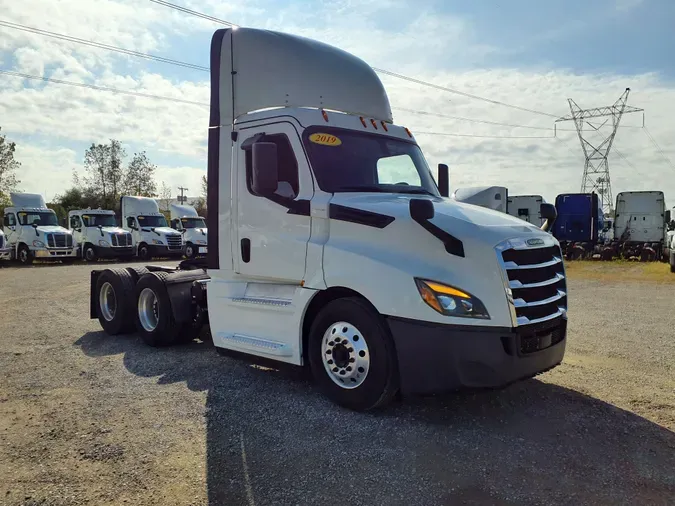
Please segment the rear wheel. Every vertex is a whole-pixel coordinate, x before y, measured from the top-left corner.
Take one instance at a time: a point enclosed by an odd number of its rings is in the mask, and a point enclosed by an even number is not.
[[[318,384],[328,397],[342,406],[359,411],[371,410],[388,404],[393,398],[398,390],[399,382],[397,361],[393,342],[386,324],[380,315],[364,301],[358,298],[345,298],[330,302],[321,310],[312,324],[309,339],[309,359],[312,372]]]
[[[171,302],[165,283],[168,274],[164,272],[151,272],[141,277],[136,286],[136,312],[135,316],[136,326],[144,342],[152,347],[168,346],[176,343],[183,327],[174,320]]]
[[[134,287],[133,280],[127,271],[123,269],[107,269],[100,274],[96,283],[97,317],[106,334],[115,335],[133,331],[133,304]]]

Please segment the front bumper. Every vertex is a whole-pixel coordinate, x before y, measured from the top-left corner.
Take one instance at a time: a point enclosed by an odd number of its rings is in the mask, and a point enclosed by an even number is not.
[[[94,246],[95,252],[98,257],[104,259],[124,257],[129,257],[133,256],[134,251],[132,246],[126,247],[108,247]]]
[[[50,248],[48,249],[41,249],[32,251],[34,258],[39,259],[48,259],[71,258],[78,258],[78,248]]]
[[[151,255],[155,257],[182,257],[184,253],[184,246],[179,249],[171,249],[165,245],[149,245],[149,250]]]
[[[0,260],[9,260],[11,257],[11,248],[8,248],[4,249],[0,249]]]
[[[500,388],[521,379],[525,379],[550,369],[561,363],[565,352],[567,319],[561,317],[549,322],[517,328],[477,327],[433,324],[416,320],[387,317],[394,341],[398,358],[402,394],[419,394],[436,393],[467,388]]]

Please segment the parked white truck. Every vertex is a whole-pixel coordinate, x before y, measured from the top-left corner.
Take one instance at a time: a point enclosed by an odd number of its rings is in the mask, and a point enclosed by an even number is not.
[[[101,258],[107,258],[130,259],[134,254],[132,234],[117,226],[115,215],[113,210],[91,209],[73,210],[68,213],[68,221],[70,230],[79,248],[80,256],[87,261],[93,262]]]
[[[183,234],[183,241],[185,245],[184,252],[186,258],[190,259],[207,253],[207,228],[204,218],[199,216],[196,210],[193,206],[187,205],[171,204],[170,208],[171,218],[171,227]]]
[[[545,202],[541,195],[518,195],[516,196],[509,196],[507,200],[507,213],[537,226],[541,226],[544,220],[542,219],[540,210],[541,208],[541,204]]]
[[[184,245],[182,234],[169,227],[165,217],[160,211],[157,203],[153,198],[130,196],[122,196],[120,206],[123,228],[131,233],[136,255],[143,260],[148,260],[154,257],[182,257]]]
[[[645,250],[654,251],[656,257],[660,257],[663,251],[666,234],[666,209],[664,195],[662,191],[635,191],[618,193],[616,200],[614,226],[614,238],[621,243],[626,256],[641,256]]]
[[[78,249],[70,231],[60,226],[55,212],[47,207],[43,198],[40,194],[18,193],[11,193],[10,198],[13,205],[4,209],[3,228],[5,239],[10,247],[10,257],[25,265],[31,264],[34,259],[70,261],[78,257]]]
[[[11,260],[11,249],[6,239],[4,232],[0,228],[0,260]]]
[[[308,365],[323,391],[336,403],[361,411],[385,405],[400,391],[403,395],[471,387],[499,387],[553,368],[562,361],[566,342],[567,312],[566,277],[558,241],[544,230],[507,215],[448,199],[447,166],[439,167],[439,189],[410,130],[393,123],[389,100],[379,78],[364,61],[333,47],[300,37],[263,30],[242,28],[218,30],[211,41],[211,111],[208,148],[208,221],[210,237],[207,259],[184,260],[176,269],[156,266],[92,271],[90,316],[97,319],[109,335],[136,329],[147,344],[159,347],[191,339],[206,322],[217,350],[233,350],[300,366]],[[555,207],[545,204],[546,229],[555,217]]]
[[[451,198],[457,201],[482,207],[505,213],[508,211],[508,190],[506,187],[492,186],[476,187],[459,188],[454,191]]]

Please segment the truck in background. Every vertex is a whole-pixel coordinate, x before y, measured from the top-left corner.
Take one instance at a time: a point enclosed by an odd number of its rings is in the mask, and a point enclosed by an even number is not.
[[[544,221],[541,216],[541,204],[545,202],[541,195],[519,195],[517,196],[509,196],[507,200],[507,213],[540,227]]]
[[[451,198],[456,201],[474,205],[501,212],[507,213],[508,207],[508,190],[506,187],[492,186],[487,186],[483,187],[475,187],[459,188],[454,191]]]
[[[0,260],[11,260],[11,249],[6,239],[6,237],[2,229],[0,229]]]
[[[598,252],[596,248],[603,227],[604,217],[598,195],[594,193],[569,193],[556,196],[555,204],[557,215],[556,221],[553,227],[553,234],[560,242],[563,253],[567,259],[574,259],[587,258]]]
[[[77,258],[78,254],[77,246],[70,231],[59,225],[56,213],[47,207],[43,197],[39,194],[19,193],[11,193],[10,198],[13,205],[4,209],[3,228],[5,239],[10,247],[10,257],[25,265],[31,264],[34,259],[71,261]]]
[[[132,234],[118,226],[114,211],[98,209],[86,209],[82,210],[71,210],[68,214],[68,225],[79,248],[79,255],[86,261],[93,262],[101,258],[107,258],[130,259],[134,253]]]
[[[480,387],[500,387],[556,367],[563,359],[566,344],[567,312],[566,276],[558,241],[544,230],[505,214],[448,199],[447,166],[440,166],[437,186],[413,134],[408,129],[394,124],[387,93],[373,68],[353,55],[319,42],[282,33],[240,27],[215,31],[211,47],[211,102],[208,135],[208,220],[210,240],[206,259],[185,260],[176,268],[153,266],[92,271],[90,315],[112,336],[135,328],[149,346],[165,346],[192,339],[207,324],[217,351],[233,350],[311,369],[322,391],[336,403],[359,411],[387,405],[400,391],[403,395]],[[128,201],[121,206],[126,220],[137,201]],[[548,225],[556,216],[551,205],[543,209]],[[148,209],[133,208],[134,216],[147,215]],[[261,65],[260,54],[276,65]]]
[[[638,258],[644,261],[659,260],[663,252],[666,235],[666,211],[664,195],[662,191],[633,191],[619,193],[616,199],[614,229],[614,239],[618,241],[621,254],[624,258]]]
[[[189,205],[171,204],[170,209],[171,227],[183,234],[183,241],[185,245],[184,252],[185,257],[189,259],[207,254],[207,228],[204,218],[199,216],[195,208]]]
[[[182,257],[184,245],[182,234],[169,227],[165,217],[160,211],[156,200],[148,197],[122,196],[120,200],[120,212],[123,229],[131,233],[136,255],[143,260],[148,260],[154,257]]]

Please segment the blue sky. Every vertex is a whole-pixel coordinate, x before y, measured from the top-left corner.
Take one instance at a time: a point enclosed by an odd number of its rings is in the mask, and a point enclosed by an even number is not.
[[[620,129],[615,145],[626,156],[610,155],[614,190],[663,189],[675,205],[675,145],[675,127],[671,119],[675,111],[675,61],[671,55],[675,40],[669,28],[675,24],[675,2],[664,0],[525,1],[339,0],[330,1],[222,0],[174,0],[177,4],[246,26],[266,28],[313,37],[348,50],[376,66],[491,99],[560,115],[568,113],[567,98],[572,97],[583,107],[611,105],[627,86],[632,88],[629,104],[645,108],[647,125],[672,162],[665,161],[641,129]],[[80,169],[87,145],[119,137],[130,155],[142,149],[160,166],[159,177],[171,186],[197,187],[205,168],[206,108],[135,98],[0,76],[0,124],[2,132],[18,142],[24,190],[59,193],[69,185],[72,168]],[[416,136],[431,164],[443,162],[450,164],[453,184],[465,186],[491,184],[508,186],[511,193],[541,193],[550,201],[558,193],[579,191],[583,161],[575,132],[560,131],[556,140],[551,131],[497,126],[405,112],[396,107],[474,119],[552,129],[553,118],[494,105],[383,76],[397,122],[418,131],[450,134],[445,136]],[[0,19],[78,37],[208,66],[210,36],[219,25],[180,13],[145,0],[24,0],[10,3]],[[208,74],[100,50],[0,27],[0,68],[8,70],[197,101],[208,101]],[[624,118],[625,125],[641,125],[641,115]],[[451,134],[497,136],[505,138],[456,137]],[[544,139],[512,139],[527,136],[548,136]]]

